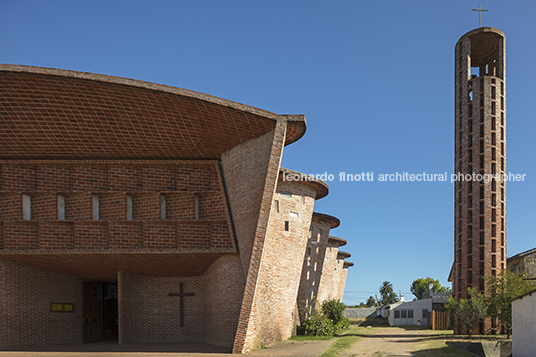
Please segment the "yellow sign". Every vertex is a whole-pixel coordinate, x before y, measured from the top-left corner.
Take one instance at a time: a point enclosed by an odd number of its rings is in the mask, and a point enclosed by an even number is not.
[[[50,311],[53,312],[74,312],[74,304],[70,303],[62,304],[64,303],[51,303],[50,306]]]

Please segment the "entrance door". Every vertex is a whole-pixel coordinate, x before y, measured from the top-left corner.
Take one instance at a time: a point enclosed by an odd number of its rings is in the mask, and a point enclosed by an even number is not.
[[[84,325],[83,329],[84,335],[84,343],[101,342],[103,338],[102,303],[102,284],[95,282],[84,282]]]
[[[111,341],[118,340],[118,288],[117,284],[103,284],[103,312],[104,340]]]

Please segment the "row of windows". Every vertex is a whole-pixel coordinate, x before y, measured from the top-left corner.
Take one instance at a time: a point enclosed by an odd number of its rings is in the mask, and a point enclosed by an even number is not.
[[[32,220],[32,201],[31,196],[24,194],[22,195],[23,215],[23,220]],[[65,220],[65,196],[61,194],[57,194],[57,220]],[[99,210],[100,206],[100,197],[96,194],[91,195],[92,213],[92,220],[99,220],[100,218]],[[127,194],[126,197],[126,220],[133,220],[133,213],[132,196]],[[160,196],[160,219],[166,219],[166,197],[163,195]],[[199,197],[194,194],[194,219],[199,219]]]
[[[400,318],[413,318],[414,316],[414,311],[413,309],[409,309],[407,310],[394,310],[394,317],[395,319]]]

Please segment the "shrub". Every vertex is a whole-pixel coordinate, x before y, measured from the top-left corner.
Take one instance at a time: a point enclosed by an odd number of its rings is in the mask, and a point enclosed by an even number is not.
[[[340,330],[348,328],[350,325],[350,320],[347,318],[343,316],[342,320],[340,320],[336,325],[335,323],[335,328],[336,330]]]
[[[301,326],[302,331],[307,335],[313,335],[317,336],[326,335],[333,335],[335,332],[335,327],[332,321],[328,317],[323,314],[319,312],[315,312],[313,315],[304,320]]]
[[[336,325],[344,319],[343,313],[345,306],[343,303],[336,299],[323,300],[321,307],[322,313],[330,319]]]
[[[350,324],[350,320],[342,315],[345,308],[344,304],[336,299],[329,299],[322,302],[321,308],[316,310],[314,314],[302,322],[300,328],[300,332],[307,335],[323,336],[332,335],[338,330],[347,328]]]

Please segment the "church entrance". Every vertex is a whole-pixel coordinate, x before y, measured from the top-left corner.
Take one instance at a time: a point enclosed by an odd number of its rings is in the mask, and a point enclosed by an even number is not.
[[[83,329],[84,343],[100,342],[105,341],[113,341],[118,339],[118,302],[117,283],[84,282],[84,325]]]

